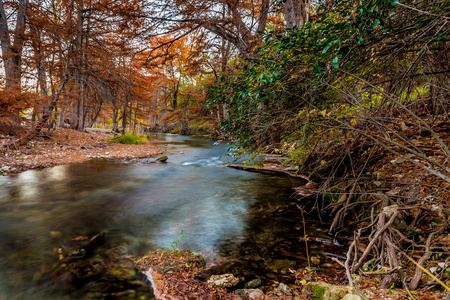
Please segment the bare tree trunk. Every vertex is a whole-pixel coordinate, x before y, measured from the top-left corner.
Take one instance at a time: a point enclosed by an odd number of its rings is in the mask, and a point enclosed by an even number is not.
[[[225,102],[223,105],[223,118],[226,120],[230,119],[229,118],[229,113],[228,106]]]
[[[290,28],[299,27],[309,21],[309,14],[310,0],[285,0],[285,10],[286,28]]]
[[[67,110],[67,108],[69,104],[69,100],[65,91],[64,89],[63,92],[63,103],[61,106],[60,114],[59,115],[58,128],[64,128],[65,126],[65,118]]]
[[[11,41],[10,32],[8,26],[6,13],[4,7],[3,0],[0,3],[0,38],[6,83],[5,81],[5,88],[10,88],[16,86],[20,88],[21,82],[21,66],[23,45],[25,40],[26,15],[28,3],[28,0],[19,0],[19,3],[16,16],[16,25],[13,33],[13,41]],[[18,110],[9,115],[8,117],[19,125],[19,112]]]
[[[57,103],[60,96],[70,78],[69,73],[69,65],[70,59],[72,52],[72,45],[70,45],[68,50],[67,57],[65,65],[65,75],[63,80],[61,83],[57,93],[53,97],[52,101],[48,110],[44,113],[36,126],[26,135],[22,137],[17,140],[3,146],[3,149],[13,147],[17,148],[17,147],[26,145],[28,142],[38,135],[51,116],[51,112],[57,107]]]
[[[2,52],[2,56],[4,63],[6,82],[6,87],[20,86],[21,74],[21,62],[23,45],[25,40],[26,16],[28,1],[26,0],[19,0],[19,4],[17,12],[15,29],[12,44],[11,41],[10,34],[7,22],[7,18],[3,3],[3,1],[0,1],[0,37]]]
[[[188,124],[187,119],[188,121],[187,114],[187,107],[186,104],[183,108],[183,113],[181,121],[180,120],[181,131],[180,133],[184,135],[188,134],[189,132]]]
[[[178,95],[179,87],[179,83],[178,83],[174,85],[174,91],[172,103],[173,103],[173,111],[177,111],[178,109]]]

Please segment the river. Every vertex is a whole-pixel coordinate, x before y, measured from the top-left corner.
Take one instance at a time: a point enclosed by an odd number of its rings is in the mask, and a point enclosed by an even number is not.
[[[184,229],[185,239],[180,240],[178,248],[193,250],[203,254],[206,260],[221,263],[224,269],[248,278],[263,276],[268,279],[276,279],[288,273],[290,269],[297,269],[307,266],[301,214],[295,206],[300,203],[292,197],[292,186],[301,184],[288,177],[273,176],[223,167],[231,158],[226,155],[229,145],[217,143],[205,138],[165,134],[154,136],[163,142],[160,146],[169,158],[167,163],[154,163],[155,159],[121,162],[91,161],[87,163],[36,170],[0,177],[0,299],[42,299],[59,298],[58,284],[42,283],[42,274],[49,271],[58,264],[58,248],[77,236],[90,236],[103,231],[107,245],[126,244],[132,255],[138,255],[149,249],[168,248]],[[322,225],[317,215],[307,215],[307,233],[312,237],[309,246],[313,252],[326,252],[336,245],[326,233],[327,225]]]

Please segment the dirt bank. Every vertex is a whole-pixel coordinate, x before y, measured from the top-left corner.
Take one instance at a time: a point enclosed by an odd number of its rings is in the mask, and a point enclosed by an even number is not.
[[[97,130],[90,133],[82,132],[70,129],[56,129],[50,137],[42,136],[32,141],[26,146],[15,149],[8,149],[0,154],[0,168],[3,174],[16,173],[32,169],[37,169],[61,165],[77,163],[81,163],[94,158],[123,159],[140,158],[150,157],[161,153],[160,149],[152,143],[136,145],[117,144],[109,141],[112,135],[104,131]],[[6,136],[0,136],[0,146],[10,142],[10,138]]]

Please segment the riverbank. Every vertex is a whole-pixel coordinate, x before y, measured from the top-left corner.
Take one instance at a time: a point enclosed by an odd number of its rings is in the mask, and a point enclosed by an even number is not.
[[[268,235],[261,233],[251,235],[258,239],[259,243],[253,244],[245,249],[242,253],[235,255],[236,261],[242,265],[242,258],[249,259],[261,272],[254,275],[257,277],[266,275],[262,268],[265,265],[274,270],[269,273],[275,275],[269,280],[263,280],[262,286],[257,288],[262,290],[266,299],[289,299],[287,295],[278,296],[278,290],[274,291],[283,283],[293,291],[292,298],[296,294],[297,299],[308,297],[308,293],[304,288],[304,283],[321,281],[344,286],[348,284],[345,272],[345,267],[341,267],[338,263],[332,260],[326,253],[322,254],[318,251],[311,254],[313,241],[312,236],[305,237],[301,227],[301,212],[297,208],[297,204],[304,206],[305,210],[310,210],[312,206],[303,201],[291,201],[289,208],[283,200],[282,205],[269,205],[269,207],[262,205],[253,208],[263,212],[266,219],[255,219],[253,223],[262,224],[275,217],[275,212],[282,214],[282,219],[283,225],[295,229],[295,240],[288,243],[279,243],[275,236]],[[393,177],[388,174],[384,177],[379,175],[374,178],[366,176],[364,180],[359,179],[357,188],[352,192],[359,193],[354,199],[357,200],[364,205],[354,206],[352,202],[351,212],[369,220],[371,216],[366,214],[371,210],[364,210],[365,205],[371,199],[363,198],[372,193],[380,193],[387,194],[391,201],[395,201],[398,206],[399,213],[412,230],[406,229],[407,237],[422,247],[428,234],[434,232],[437,226],[433,225],[427,207],[436,202],[428,198],[426,203],[422,202],[420,206],[410,207],[407,201],[401,199],[407,199],[403,189],[398,192],[394,187],[389,195],[387,187],[390,187],[390,178],[401,178],[397,176]],[[103,133],[94,133],[88,134],[75,132],[73,133],[62,132],[65,136],[57,133],[50,140],[42,138],[29,145],[30,148],[23,148],[22,151],[33,150],[32,146],[41,145],[48,141],[48,151],[38,151],[35,149],[35,154],[43,155],[41,157],[51,158],[48,153],[55,154],[61,149],[72,150],[80,150],[71,156],[78,156],[82,158],[85,150],[93,151],[98,149],[97,155],[88,155],[87,159],[96,158],[125,158],[132,159],[136,153],[138,149],[145,150],[152,145],[116,145],[121,151],[115,154],[107,153],[114,144],[109,144],[107,138],[108,135]],[[366,291],[365,297],[371,299],[379,299],[383,297],[386,299],[401,299],[405,298],[404,289],[398,284],[380,291],[384,276],[391,271],[390,265],[386,261],[386,267],[383,269],[377,269],[375,264],[362,271],[366,271],[380,273],[386,273],[379,275],[370,274],[370,275],[358,273],[354,283],[357,289]],[[174,293],[173,299],[183,298],[185,290],[177,288],[183,286],[192,287],[191,280],[197,280],[204,283],[208,278],[192,278],[183,273],[167,273],[169,277],[167,283],[167,288]],[[423,275],[423,284],[425,288],[416,292],[412,292],[412,296],[416,296],[420,299],[441,299],[444,292],[434,285],[425,285],[429,282],[432,284],[432,279]],[[232,273],[240,278],[241,286],[240,288],[224,290],[230,296],[236,297],[236,290],[242,290],[243,285],[254,279],[248,273],[246,278],[242,279],[242,275],[234,270],[232,265],[228,270],[224,271],[213,265],[208,265],[204,267],[209,270],[208,276],[213,275],[222,275],[225,273]],[[448,267],[448,261],[445,261],[446,255],[439,257],[435,257],[435,252],[433,249],[433,257],[427,261],[427,269],[442,273],[443,276],[447,274],[445,271]],[[345,194],[350,182],[345,184],[337,185],[328,191],[329,195],[335,198],[337,204],[342,203],[340,196]],[[276,173],[286,176],[286,172],[295,172],[295,168],[284,168],[276,164],[266,163],[264,166],[269,174]],[[315,257],[311,259],[313,270],[311,273],[306,269],[305,264],[296,264],[296,262],[305,261],[308,259],[307,255],[300,251],[306,247],[309,247],[310,255]],[[344,223],[344,228],[355,228],[371,224],[362,222],[356,223],[352,223],[355,219],[348,217]],[[358,258],[367,248],[368,241],[365,234],[361,238],[356,248],[362,252],[358,253]],[[310,193],[315,194],[320,197],[326,193],[319,193],[320,187],[319,183],[315,185],[310,183],[305,189]],[[272,261],[268,261],[261,256],[264,251],[271,252],[272,250],[278,252]],[[411,278],[414,271],[414,265],[410,263],[404,265],[403,271]],[[393,162],[393,158],[386,157],[386,162],[394,166],[407,166],[406,162],[397,161]],[[292,225],[288,225],[289,218],[286,214],[287,210],[293,211],[296,216]],[[342,243],[345,248],[351,248],[352,240],[351,242],[352,234],[347,234],[343,237],[347,237],[346,242]],[[423,252],[422,248],[417,251],[409,251],[413,258],[419,260]],[[282,252],[290,249],[295,247],[295,255],[282,259],[281,258],[289,255]],[[433,240],[432,247],[436,247],[437,242],[445,242],[445,235]],[[372,185],[372,181],[377,181],[383,184],[375,190],[371,190]],[[238,197],[227,194],[219,201],[223,204],[224,198],[238,200]],[[222,185],[223,181],[218,181],[215,185],[208,181],[208,189],[218,185]],[[332,243],[322,243],[326,252],[332,247]],[[268,186],[262,185],[254,189],[260,192]],[[24,158],[34,162],[40,158],[33,157],[34,159],[26,157]],[[263,245],[269,245],[272,248],[262,249]],[[127,219],[125,224],[131,223],[132,219]],[[197,173],[191,176],[199,177],[201,173]],[[161,280],[164,280],[166,274],[162,274]],[[127,151],[126,149],[134,149],[136,152]],[[407,171],[404,176],[414,173]],[[183,172],[183,180],[185,180],[186,172]],[[341,262],[345,262],[345,258],[340,257]],[[171,182],[170,188],[177,185]],[[90,198],[89,203],[89,207],[93,204]],[[404,186],[398,185],[406,189],[410,185]],[[288,199],[290,195],[286,195],[283,199]],[[307,228],[313,225],[307,222]],[[261,203],[271,202],[266,199]],[[416,226],[411,225],[416,219]],[[199,289],[205,284],[198,284]],[[63,137],[66,143],[61,143]],[[363,196],[360,191],[364,192],[366,196]],[[345,235],[341,232],[338,237]],[[18,152],[19,159],[22,152]],[[187,191],[183,188],[183,195]],[[395,234],[395,230],[388,234]],[[376,208],[377,215],[379,213],[378,208]],[[377,224],[372,227],[377,229]],[[374,175],[380,173],[374,171]],[[379,183],[373,183],[375,187]],[[223,251],[229,251],[225,247]],[[75,136],[80,133],[82,136]],[[144,155],[148,155],[144,150]],[[118,154],[127,156],[117,156]],[[41,167],[46,167],[43,163]],[[396,172],[400,172],[397,167]],[[321,176],[326,176],[326,174],[321,174]],[[123,202],[121,198],[118,202]],[[307,240],[309,245],[305,245]],[[255,251],[259,255],[253,254]],[[60,139],[55,140],[56,136]],[[277,161],[280,158],[276,156]],[[192,196],[186,198],[189,200]],[[333,239],[329,237],[330,242]],[[106,140],[102,138],[106,136]],[[172,194],[170,198],[174,198]],[[148,249],[152,249],[149,245]],[[74,147],[74,149],[68,147]]]
[[[3,152],[0,158],[0,166],[1,174],[6,175],[9,173],[17,173],[33,169],[40,169],[54,166],[81,163],[93,159],[124,159],[145,158],[154,156],[161,153],[160,148],[150,142],[146,144],[131,145],[114,143],[109,140],[113,135],[102,130],[93,130],[89,133],[68,129],[56,129],[50,137],[42,136],[32,141],[28,145],[14,149],[9,149]],[[8,136],[0,136],[0,147],[12,140]]]

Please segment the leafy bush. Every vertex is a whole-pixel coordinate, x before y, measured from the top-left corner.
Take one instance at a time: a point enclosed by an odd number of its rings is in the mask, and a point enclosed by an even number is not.
[[[242,66],[233,73],[220,76],[216,82],[207,89],[208,105],[228,105],[229,119],[222,119],[221,125],[225,134],[236,140],[236,145],[249,150],[270,152],[279,149],[290,156],[292,163],[302,164],[307,160],[314,163],[323,159],[337,149],[358,149],[344,144],[367,139],[368,143],[391,149],[392,140],[389,136],[403,136],[398,126],[400,114],[407,125],[425,126],[427,120],[421,119],[410,110],[415,105],[424,107],[432,113],[448,110],[448,92],[445,85],[448,81],[448,58],[442,54],[448,47],[448,30],[443,31],[442,20],[450,15],[450,6],[447,1],[416,1],[412,10],[398,1],[372,0],[358,2],[345,0],[333,2],[329,8],[318,5],[316,16],[312,21],[298,28],[271,31],[263,36],[264,43],[257,51],[254,58],[241,62]],[[285,142],[291,147],[283,149]],[[436,98],[436,106],[431,102]]]
[[[172,134],[180,134],[181,130],[181,127],[176,127],[170,130],[171,135]]]
[[[151,140],[151,137],[146,135],[136,135],[132,133],[127,133],[119,135],[111,139],[111,141],[118,143],[125,144],[144,144]]]
[[[189,130],[194,134],[206,134],[210,133],[211,130],[210,129],[211,126],[205,121],[201,122],[192,124],[189,124]]]

